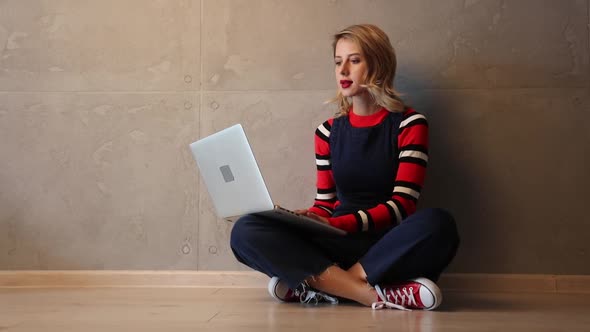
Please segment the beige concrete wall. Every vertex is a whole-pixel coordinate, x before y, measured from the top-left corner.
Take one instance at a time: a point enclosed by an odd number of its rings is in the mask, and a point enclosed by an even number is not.
[[[331,114],[333,108],[321,104],[335,92],[329,36],[351,23],[372,22],[387,31],[399,55],[397,86],[417,109],[429,117],[431,132],[431,161],[421,206],[443,206],[454,212],[464,241],[451,272],[590,274],[589,219],[583,210],[590,195],[589,32],[589,1],[518,0],[390,1],[153,0],[101,1],[51,0],[7,0],[0,3],[0,269],[245,269],[232,258],[227,239],[232,226],[216,218],[187,147],[190,142],[237,122],[243,122],[273,197],[290,208],[309,206],[314,193],[313,129]]]

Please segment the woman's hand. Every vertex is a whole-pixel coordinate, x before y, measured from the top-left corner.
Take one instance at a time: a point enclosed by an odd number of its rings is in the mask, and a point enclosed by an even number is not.
[[[319,216],[319,215],[313,213],[308,211],[305,215],[306,216],[310,218],[321,222],[327,224],[329,224],[329,222],[327,218]]]
[[[297,214],[301,215],[306,216],[308,212],[308,209],[300,209],[292,211],[295,212]]]
[[[316,214],[311,212],[307,209],[301,209],[297,210],[294,210],[295,213],[321,222],[324,223],[329,224],[329,223],[328,219],[320,216]]]

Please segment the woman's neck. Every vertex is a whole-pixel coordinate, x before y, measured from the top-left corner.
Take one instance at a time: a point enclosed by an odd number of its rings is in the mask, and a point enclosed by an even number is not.
[[[367,93],[363,93],[365,94],[354,96],[352,97],[353,111],[357,115],[362,116],[366,116],[371,115],[379,111],[381,107],[375,103],[371,96]]]

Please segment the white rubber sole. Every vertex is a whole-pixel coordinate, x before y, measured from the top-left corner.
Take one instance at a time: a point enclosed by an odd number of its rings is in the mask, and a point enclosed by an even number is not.
[[[280,302],[285,302],[284,300],[279,297],[276,293],[276,287],[279,282],[280,282],[280,278],[276,277],[272,277],[269,282],[267,288],[270,295],[275,299]]]
[[[435,300],[433,305],[427,308],[422,309],[424,310],[428,310],[428,311],[436,309],[442,302],[442,297],[443,299],[442,293],[440,289],[435,283],[430,280],[429,279],[420,277],[420,278],[410,280],[421,284],[428,289],[434,298]]]

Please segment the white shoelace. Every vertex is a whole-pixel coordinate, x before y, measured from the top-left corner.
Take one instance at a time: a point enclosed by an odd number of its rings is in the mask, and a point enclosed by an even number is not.
[[[317,304],[322,300],[324,300],[332,304],[338,304],[338,299],[321,292],[319,292],[312,290],[304,290],[299,296],[301,304],[302,303],[308,303]]]
[[[399,309],[397,310],[412,311],[404,306],[408,306],[411,304],[416,305],[416,301],[413,294],[413,286],[408,289],[404,287],[391,292],[393,295],[393,300],[391,295],[385,293],[378,285],[374,285],[379,298],[381,301],[374,302],[372,305],[372,310],[379,310],[384,308]]]

